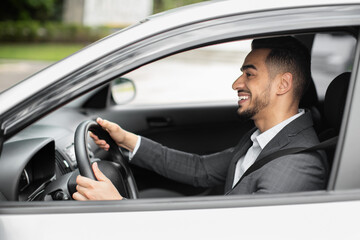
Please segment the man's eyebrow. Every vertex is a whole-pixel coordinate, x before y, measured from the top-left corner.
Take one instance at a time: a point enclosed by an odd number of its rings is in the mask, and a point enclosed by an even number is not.
[[[242,66],[240,70],[243,71],[250,68],[256,70],[258,69],[252,64],[250,64]]]

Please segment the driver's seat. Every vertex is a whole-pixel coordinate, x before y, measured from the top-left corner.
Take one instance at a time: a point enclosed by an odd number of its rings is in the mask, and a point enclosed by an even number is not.
[[[340,129],[343,116],[344,109],[346,101],[349,84],[350,80],[351,72],[344,72],[336,77],[330,84],[327,89],[325,96],[324,105],[324,119],[323,124],[325,125],[323,129],[325,129],[319,135],[319,140],[322,142],[333,137],[338,136]],[[326,150],[329,166],[332,166],[332,163],[336,147]]]

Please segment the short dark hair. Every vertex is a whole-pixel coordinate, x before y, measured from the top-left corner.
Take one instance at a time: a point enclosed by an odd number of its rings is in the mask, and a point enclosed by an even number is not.
[[[285,37],[276,37],[268,38],[254,39],[252,43],[252,49],[263,49],[261,48],[271,49],[271,50],[266,59],[266,64],[269,71],[270,77],[274,78],[273,77],[280,72],[290,72],[293,76],[294,82],[294,96],[300,101],[302,96],[309,84],[311,80],[311,75],[310,64],[311,66],[310,54],[308,48],[299,41],[293,37],[287,36]]]

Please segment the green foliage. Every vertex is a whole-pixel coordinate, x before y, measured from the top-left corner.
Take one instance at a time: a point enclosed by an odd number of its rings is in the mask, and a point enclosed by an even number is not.
[[[111,29],[107,27],[90,27],[82,26],[74,24],[66,24],[55,22],[48,22],[42,23],[38,21],[4,21],[0,23],[0,42],[79,42],[84,43],[93,42],[111,33]]]
[[[61,20],[61,15],[63,3],[63,0],[6,0],[2,2],[2,6],[0,9],[0,21],[9,20],[37,20],[41,21],[52,20]]]
[[[69,55],[81,49],[86,45],[82,44],[74,44],[44,43],[20,44],[22,43],[12,44],[2,43],[4,44],[0,44],[0,59],[6,59],[37,60],[52,61],[56,61],[60,60]]]
[[[111,29],[108,27],[89,27],[72,24],[66,24],[60,23],[63,7],[64,0],[6,0],[2,2],[2,6],[0,9],[0,42],[77,42],[86,43],[95,41],[111,33]],[[186,5],[205,1],[203,0],[154,0],[154,13],[159,12]]]
[[[171,9],[187,5],[202,2],[207,0],[153,0],[153,9],[154,13],[157,13]]]

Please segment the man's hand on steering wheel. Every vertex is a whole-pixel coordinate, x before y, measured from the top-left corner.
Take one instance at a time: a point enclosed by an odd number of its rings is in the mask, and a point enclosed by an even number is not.
[[[96,161],[92,166],[92,168],[96,178],[99,181],[95,181],[89,178],[81,176],[82,175],[77,176],[76,183],[78,184],[76,187],[77,192],[73,193],[73,199],[81,201],[92,200],[122,200],[123,198],[109,179],[102,173],[98,167]]]
[[[126,131],[117,124],[98,118],[96,123],[93,121],[83,121],[76,129],[74,141],[75,149],[75,153],[78,164],[80,175],[76,179],[76,191],[73,195],[74,200],[119,200],[123,199],[122,195],[129,199],[138,199],[138,192],[135,180],[131,171],[128,160],[124,156],[119,146],[124,147],[132,152],[139,137],[134,134]],[[97,145],[110,153],[110,161],[102,161],[91,163],[87,147],[87,142],[88,132],[92,132],[91,136]]]
[[[128,132],[124,130],[118,125],[112,122],[98,118],[97,118],[96,122],[106,131],[108,132],[111,137],[115,142],[117,145],[125,148],[130,151],[133,151],[137,142],[138,138],[135,134]],[[100,139],[94,134],[90,132],[90,136],[99,147],[107,151],[108,151],[110,147],[108,143],[104,140]]]

